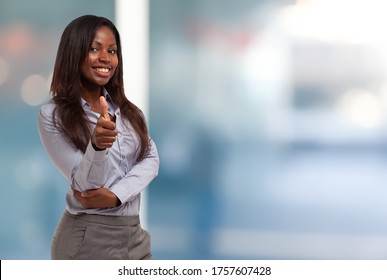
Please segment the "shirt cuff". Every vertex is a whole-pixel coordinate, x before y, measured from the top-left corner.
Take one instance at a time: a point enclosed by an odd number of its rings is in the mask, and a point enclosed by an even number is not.
[[[103,161],[107,159],[107,156],[109,152],[109,150],[107,149],[100,151],[96,151],[93,147],[91,143],[91,141],[90,140],[86,149],[85,154],[86,160],[90,162]]]

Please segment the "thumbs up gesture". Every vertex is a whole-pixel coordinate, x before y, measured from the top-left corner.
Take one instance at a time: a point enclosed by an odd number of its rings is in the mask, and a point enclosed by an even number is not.
[[[94,149],[99,150],[103,150],[112,147],[114,142],[116,141],[117,134],[116,127],[115,123],[111,120],[108,111],[108,105],[104,96],[101,96],[100,98],[101,114],[98,120],[95,128],[93,133],[91,141]]]
[[[100,99],[100,103],[102,110],[102,114],[101,114],[106,120],[110,120],[110,117],[108,111],[108,105],[104,96],[101,96]]]

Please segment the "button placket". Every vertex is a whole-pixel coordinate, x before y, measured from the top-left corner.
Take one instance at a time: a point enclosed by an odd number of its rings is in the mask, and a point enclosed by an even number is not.
[[[120,112],[118,109],[115,114],[116,114],[116,128],[118,132],[117,139],[118,144],[119,148],[120,165],[123,169],[126,174],[127,166],[126,160],[127,158],[125,152],[125,142],[123,138],[124,136],[122,132],[121,132],[124,128],[124,126],[120,117]]]

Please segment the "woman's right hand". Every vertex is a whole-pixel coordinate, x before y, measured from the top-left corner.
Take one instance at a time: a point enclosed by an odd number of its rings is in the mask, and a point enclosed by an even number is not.
[[[107,102],[103,96],[100,97],[100,102],[102,109],[101,115],[98,120],[91,139],[92,144],[95,149],[102,150],[112,147],[112,146],[116,139],[118,133],[115,129],[116,127],[115,123],[111,119],[108,110]]]
[[[117,196],[112,192],[108,189],[104,187],[100,187],[102,188],[80,192],[74,189],[73,190],[74,197],[81,203],[83,207],[87,209],[98,208],[110,208],[119,206],[121,203]]]

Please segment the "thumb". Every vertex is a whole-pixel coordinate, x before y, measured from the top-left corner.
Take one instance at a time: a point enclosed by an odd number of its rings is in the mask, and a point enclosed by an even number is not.
[[[104,96],[101,96],[100,99],[100,104],[102,108],[102,110],[101,114],[106,120],[110,120],[109,114],[108,111],[108,105]]]

